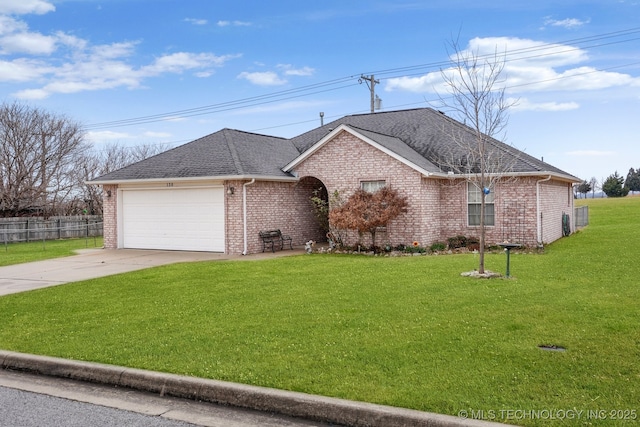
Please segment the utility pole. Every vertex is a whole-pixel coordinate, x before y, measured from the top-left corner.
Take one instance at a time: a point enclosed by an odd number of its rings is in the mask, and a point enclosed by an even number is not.
[[[377,80],[375,80],[373,73],[372,75],[367,77],[368,76],[361,75],[360,80],[359,78],[359,83],[361,83],[365,81],[370,91],[370,109],[371,113],[374,113],[375,107],[376,96],[375,95],[375,85],[381,83]]]

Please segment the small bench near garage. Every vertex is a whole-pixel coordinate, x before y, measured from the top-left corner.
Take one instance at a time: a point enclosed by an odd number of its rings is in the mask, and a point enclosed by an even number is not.
[[[290,249],[293,249],[292,244],[292,239],[290,236],[282,234],[281,230],[277,229],[276,230],[260,231],[259,235],[262,240],[263,248],[263,252],[265,252],[265,249],[270,248],[274,252],[278,247],[281,251],[284,247],[285,241],[290,245]]]

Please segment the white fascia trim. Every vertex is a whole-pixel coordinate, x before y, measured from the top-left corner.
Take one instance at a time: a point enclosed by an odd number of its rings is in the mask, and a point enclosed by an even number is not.
[[[546,171],[539,171],[535,172],[531,172],[495,173],[486,173],[485,176],[488,177],[502,177],[500,176],[509,177],[545,177],[549,176],[558,180],[572,183],[581,182],[581,180],[577,180],[576,178],[569,175],[560,174],[552,172]],[[472,179],[478,177],[481,173],[471,173],[469,174],[458,174],[442,175],[443,177],[447,177],[453,179]]]
[[[341,124],[319,141],[301,155],[285,166],[282,170],[286,172],[290,172],[297,166],[317,151],[328,142],[337,136],[340,132],[345,131],[365,142],[418,172],[427,177],[434,175],[434,173],[425,170],[374,141],[358,132],[349,126],[344,124]]]
[[[195,177],[175,177],[144,179],[116,180],[95,180],[85,181],[85,184],[92,185],[107,185],[130,184],[142,184],[146,183],[151,184],[156,183],[179,182],[188,182],[217,181],[219,182],[233,180],[250,180],[254,179],[258,181],[287,182],[296,182],[300,179],[296,177],[280,177],[256,175],[231,175],[227,176],[217,176]]]

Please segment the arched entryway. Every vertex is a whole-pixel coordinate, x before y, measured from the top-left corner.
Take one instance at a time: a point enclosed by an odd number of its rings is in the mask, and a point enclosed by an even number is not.
[[[322,181],[315,177],[308,176],[300,179],[297,186],[302,195],[302,197],[308,201],[308,213],[311,220],[307,223],[308,229],[306,234],[310,236],[309,238],[317,242],[326,242],[326,235],[329,230],[329,222],[328,217],[329,203],[328,192],[326,187]]]

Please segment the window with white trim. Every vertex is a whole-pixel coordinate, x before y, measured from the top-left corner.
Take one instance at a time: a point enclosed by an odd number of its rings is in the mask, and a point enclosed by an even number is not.
[[[367,192],[372,193],[373,193],[382,188],[386,186],[386,181],[384,180],[376,180],[374,181],[361,181],[361,189],[362,189]]]
[[[470,182],[468,185],[468,226],[480,226],[481,202],[482,193],[479,186]],[[485,196],[485,225],[490,226],[495,226],[494,194],[492,190],[490,193]]]

